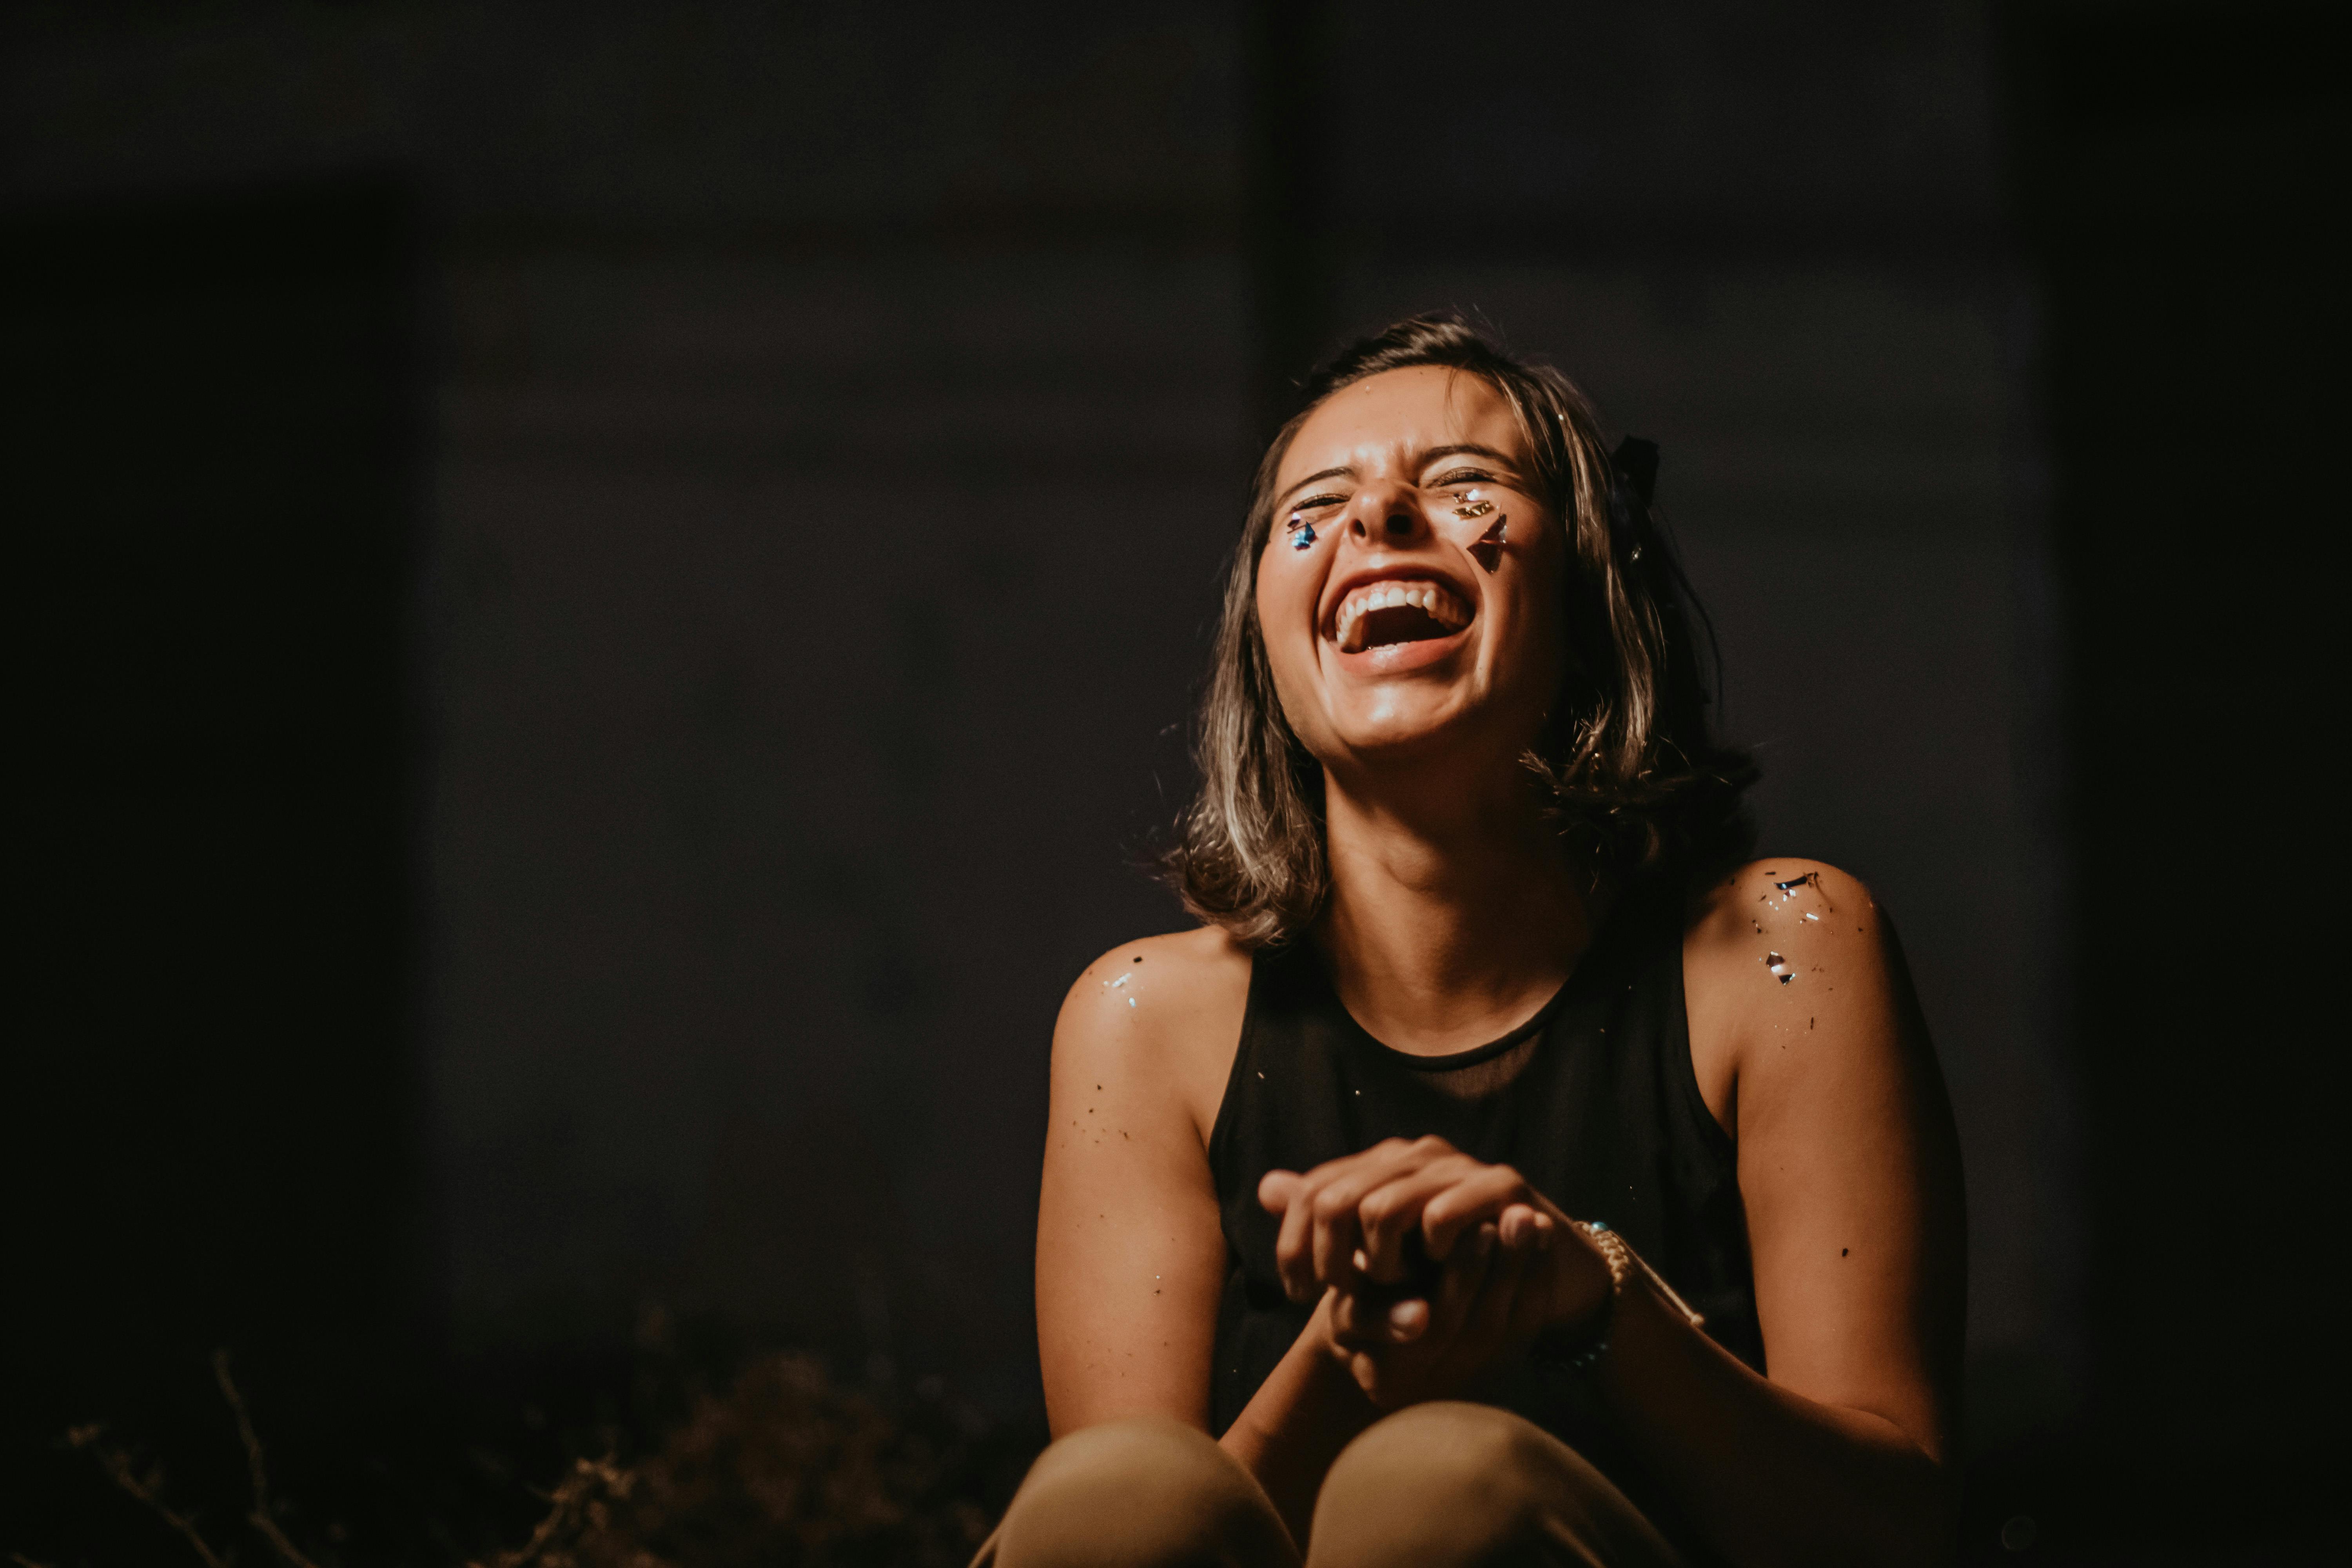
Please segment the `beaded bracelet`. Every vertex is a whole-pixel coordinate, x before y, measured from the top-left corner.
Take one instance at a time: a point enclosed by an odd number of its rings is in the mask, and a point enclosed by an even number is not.
[[[1638,1271],[1666,1303],[1677,1310],[1693,1328],[1704,1328],[1704,1316],[1694,1310],[1604,1221],[1578,1222],[1603,1258],[1611,1274],[1612,1287],[1585,1343],[1571,1352],[1544,1357],[1551,1364],[1570,1373],[1585,1371],[1597,1363],[1609,1350],[1615,1305],[1628,1280]]]

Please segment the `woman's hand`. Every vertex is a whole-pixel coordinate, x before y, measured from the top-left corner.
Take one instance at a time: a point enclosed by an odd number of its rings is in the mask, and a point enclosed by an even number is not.
[[[1270,1172],[1260,1185],[1261,1203],[1283,1217],[1276,1260],[1295,1300],[1328,1293],[1331,1346],[1374,1403],[1387,1408],[1456,1393],[1489,1368],[1520,1352],[1539,1332],[1590,1322],[1612,1287],[1607,1263],[1577,1226],[1512,1169],[1478,1163],[1437,1138],[1393,1140],[1304,1173]]]
[[[1504,1243],[1496,1224],[1485,1221],[1462,1237],[1420,1297],[1401,1295],[1399,1289],[1373,1285],[1327,1293],[1329,1347],[1374,1405],[1385,1410],[1462,1394],[1486,1373],[1522,1352],[1545,1325],[1549,1296],[1541,1279],[1553,1242],[1530,1229],[1517,1245]]]

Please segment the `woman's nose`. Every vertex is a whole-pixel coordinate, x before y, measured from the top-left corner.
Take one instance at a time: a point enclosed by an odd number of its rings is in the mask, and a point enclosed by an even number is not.
[[[1350,531],[1360,544],[1402,546],[1415,542],[1429,527],[1417,490],[1406,486],[1368,486],[1360,491],[1349,519]]]

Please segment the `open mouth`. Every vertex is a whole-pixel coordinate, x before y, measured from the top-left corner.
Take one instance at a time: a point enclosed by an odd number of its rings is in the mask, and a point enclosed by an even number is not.
[[[1469,624],[1473,613],[1444,584],[1429,580],[1392,580],[1370,584],[1350,593],[1339,607],[1334,638],[1341,653],[1353,653],[1379,647],[1451,637]]]

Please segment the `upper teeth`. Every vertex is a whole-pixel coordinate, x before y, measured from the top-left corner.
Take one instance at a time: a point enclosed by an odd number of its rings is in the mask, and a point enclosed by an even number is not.
[[[1348,595],[1338,610],[1336,638],[1342,651],[1356,651],[1362,647],[1365,616],[1372,611],[1402,605],[1416,606],[1444,626],[1456,630],[1469,622],[1469,613],[1449,590],[1430,582],[1384,582],[1366,585]]]

